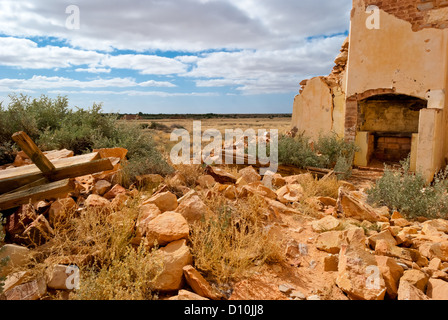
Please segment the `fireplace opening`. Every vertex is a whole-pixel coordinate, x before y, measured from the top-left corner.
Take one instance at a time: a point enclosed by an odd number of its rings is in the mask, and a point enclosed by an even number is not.
[[[413,143],[418,134],[420,110],[427,106],[427,101],[411,96],[395,94],[385,94],[383,95],[377,95],[360,101],[358,105],[359,118],[359,131],[366,132],[368,137],[367,156],[368,154],[368,165],[372,167],[382,167],[386,164],[390,165],[394,165],[407,158],[413,151]]]

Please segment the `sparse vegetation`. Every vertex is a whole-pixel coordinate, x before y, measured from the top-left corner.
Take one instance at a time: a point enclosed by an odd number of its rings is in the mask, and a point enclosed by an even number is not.
[[[52,99],[42,95],[39,99],[33,99],[24,95],[12,95],[10,103],[7,108],[0,107],[0,141],[10,141],[12,134],[18,131],[25,131],[39,146],[43,150],[61,149],[65,148],[74,151],[76,155],[100,148],[121,147],[128,149],[128,162],[125,168],[123,185],[127,185],[138,175],[150,172],[152,173],[167,174],[173,171],[158,150],[149,133],[142,131],[140,126],[135,123],[118,123],[118,115],[108,114],[103,114],[101,105],[94,104],[90,109],[83,109],[71,110],[68,106],[68,100],[65,96]],[[0,165],[11,162],[14,155],[14,144],[3,143],[0,147]]]
[[[354,143],[347,142],[339,138],[334,134],[324,136],[320,136],[318,140],[314,143],[310,143],[310,138],[302,134],[292,137],[284,135],[279,137],[279,142],[278,151],[280,163],[285,164],[293,165],[301,168],[310,167],[333,169],[337,172],[340,178],[346,178],[350,176],[354,156],[357,149]]]
[[[386,165],[384,174],[371,189],[367,190],[368,196],[368,201],[373,204],[388,206],[391,210],[397,210],[406,216],[411,218],[421,216],[431,218],[444,218],[448,217],[448,168],[438,174],[432,184],[428,186],[425,180],[421,174],[410,172],[409,168],[410,162],[409,158],[401,163],[401,169],[393,169]]]
[[[193,226],[190,238],[196,268],[201,271],[211,280],[219,284],[225,284],[247,276],[252,267],[266,263],[283,260],[282,254],[275,237],[271,236],[263,221],[262,206],[260,197],[254,196],[245,199],[241,199],[236,203],[231,203],[224,196],[220,195],[205,200],[209,208],[213,210],[214,215]]]

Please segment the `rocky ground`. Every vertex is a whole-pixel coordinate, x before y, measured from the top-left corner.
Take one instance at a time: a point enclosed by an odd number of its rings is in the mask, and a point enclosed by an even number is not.
[[[61,259],[40,277],[33,279],[25,277],[26,271],[19,268],[25,264],[29,255],[49,245],[54,235],[53,224],[64,217],[69,207],[80,213],[89,208],[105,209],[111,216],[107,221],[120,221],[119,209],[135,196],[140,197],[138,216],[135,221],[132,243],[137,244],[144,242],[148,249],[158,245],[157,251],[163,262],[163,270],[151,287],[159,292],[160,299],[301,300],[377,300],[390,299],[407,300],[448,299],[448,221],[443,219],[427,220],[423,218],[413,221],[406,219],[398,212],[392,212],[387,208],[374,208],[367,204],[365,190],[372,178],[357,171],[351,182],[340,182],[337,197],[319,196],[303,199],[306,193],[302,184],[309,174],[284,177],[278,174],[260,176],[254,168],[248,167],[237,172],[210,166],[190,184],[186,183],[180,172],[169,178],[153,175],[141,176],[138,183],[156,185],[152,193],[141,193],[134,188],[126,189],[112,181],[111,174],[77,177],[77,192],[57,201],[46,201],[22,206],[9,214],[3,227],[7,237],[0,253],[0,257],[10,256],[6,266],[1,269],[1,275],[7,277],[2,299],[13,300],[47,299],[49,292],[60,291],[69,299],[71,290],[67,280],[72,274],[70,267],[80,262],[72,257],[65,264]],[[251,194],[261,196],[266,214],[266,226],[278,242],[284,257],[281,261],[254,266],[248,276],[230,284],[226,290],[211,283],[196,268],[189,241],[192,225],[210,212],[203,200],[215,193],[220,193],[230,201],[237,202]],[[313,209],[313,214],[303,213],[303,202]],[[377,177],[379,172],[370,175]]]

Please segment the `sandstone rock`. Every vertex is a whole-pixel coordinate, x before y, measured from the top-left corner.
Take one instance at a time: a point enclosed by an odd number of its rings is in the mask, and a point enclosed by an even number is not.
[[[171,211],[175,210],[178,206],[177,197],[173,194],[171,192],[167,191],[168,192],[164,192],[157,194],[144,202],[143,201],[144,206],[146,204],[154,204],[160,209],[162,213],[166,211]]]
[[[405,260],[409,262],[415,262],[418,266],[423,267],[428,266],[428,261],[418,250],[409,248],[403,248],[396,246],[391,245],[390,243],[383,239],[378,239],[375,248],[375,254],[393,257]]]
[[[398,294],[398,285],[401,278],[404,272],[403,268],[399,265],[394,258],[383,256],[375,256],[376,261],[380,272],[382,275],[385,282],[386,288],[386,292],[387,296],[391,299],[395,299]]]
[[[156,243],[161,246],[163,246],[171,242],[187,238],[189,235],[189,226],[187,221],[180,213],[176,212],[172,212],[168,211],[156,217],[150,221],[146,225],[146,237],[147,245],[151,247]]]
[[[22,236],[25,242],[30,245],[37,246],[41,245],[47,241],[54,236],[54,231],[47,220],[44,215],[40,215],[23,231]]]
[[[139,208],[139,214],[136,223],[136,236],[132,239],[131,243],[138,246],[141,242],[146,234],[146,225],[152,220],[161,214],[160,209],[154,204],[149,204],[143,205]]]
[[[324,257],[323,260],[323,270],[327,272],[336,271],[338,271],[338,267],[339,259],[338,255],[335,255],[331,254],[329,255]]]
[[[436,257],[440,259],[443,262],[448,262],[448,241],[443,241],[445,242],[434,243],[430,246],[429,251],[430,256],[428,258]]]
[[[315,244],[317,249],[333,254],[339,253],[342,244],[343,238],[342,232],[340,231],[329,231],[331,232],[326,232],[319,235],[316,239],[316,240]]]
[[[400,281],[398,291],[397,299],[400,300],[430,300],[430,298],[421,291],[407,281]]]
[[[397,243],[395,239],[392,235],[390,231],[391,230],[386,230],[379,233],[373,235],[368,238],[369,245],[370,245],[372,249],[375,249],[376,243],[379,239],[382,239],[388,242],[391,246],[395,246]]]
[[[60,199],[52,203],[48,213],[48,219],[49,223],[53,226],[60,221],[63,221],[67,216],[67,214],[75,210],[77,206],[76,203],[73,198],[69,197],[67,198]]]
[[[197,182],[202,188],[206,188],[207,189],[213,187],[216,182],[214,178],[210,175],[202,175],[198,177]]]
[[[375,256],[364,250],[359,248],[343,245],[339,256],[338,275],[336,279],[337,286],[347,294],[351,299],[358,300],[383,300],[386,292],[386,286],[383,278],[377,266]],[[379,271],[375,274],[375,270]]]
[[[272,171],[267,171],[263,177],[262,182],[264,185],[270,188],[274,187],[279,188],[285,185],[286,185],[286,181],[281,175],[277,173],[273,173]]]
[[[337,205],[337,200],[333,198],[329,197],[326,197],[321,196],[317,197],[317,200],[321,202],[323,205],[328,206],[336,207]]]
[[[224,184],[228,183],[232,183],[232,184],[236,183],[237,179],[237,177],[236,176],[221,169],[216,167],[208,166],[205,171],[206,173],[207,174],[212,176],[216,182]]]
[[[423,272],[418,270],[412,269],[414,270],[408,270],[404,271],[404,273],[400,281],[406,281],[408,282],[423,292],[427,291],[426,290],[426,287],[429,279],[427,275]]]
[[[71,285],[69,277],[73,277],[74,267],[58,264],[60,265],[55,265],[50,269],[48,269],[46,274],[47,278],[47,287],[53,289],[66,290],[70,290],[75,288],[76,284],[73,282],[74,287],[67,287],[67,284]]]
[[[26,204],[28,205],[23,205],[18,208],[17,211],[7,217],[5,227],[6,234],[11,241],[19,243],[22,243],[21,235],[28,225],[34,221],[38,217],[32,205]]]
[[[434,300],[448,300],[448,282],[438,279],[429,279],[427,286],[427,292],[428,297]]]
[[[202,297],[208,298],[214,300],[219,300],[223,297],[218,291],[213,289],[213,288],[199,272],[192,266],[188,265],[183,268],[184,275],[187,283],[192,289],[195,293]]]
[[[437,231],[445,233],[448,233],[448,220],[442,219],[436,219],[432,220],[429,220],[422,223],[422,227],[429,226],[430,226],[436,229]]]
[[[261,177],[258,173],[252,166],[248,166],[243,169],[240,170],[239,173],[242,178],[248,183],[256,182],[261,181]]]
[[[258,276],[253,277],[248,279],[241,280],[234,285],[232,293],[229,300],[239,300],[237,301],[246,300],[284,300],[285,296],[278,290],[278,286],[270,281]]]
[[[284,204],[293,202],[297,202],[303,199],[304,195],[304,191],[302,186],[298,184],[290,184],[282,187],[276,191],[277,197],[280,202],[284,203]]]
[[[116,211],[119,210],[123,209],[127,204],[130,199],[131,199],[128,195],[124,193],[121,193],[111,200],[110,205],[111,208]]]
[[[392,225],[400,227],[405,227],[413,224],[405,218],[400,218],[398,219],[393,219],[389,220],[394,224]]]
[[[227,199],[234,200],[237,198],[238,194],[236,187],[233,185],[228,185],[224,191],[223,190],[223,194]]]
[[[37,300],[44,296],[47,291],[47,287],[46,282],[44,278],[41,278],[16,286],[9,290],[4,292],[4,296],[5,300]]]
[[[284,180],[285,180],[287,184],[303,184],[307,181],[313,181],[314,179],[313,175],[309,173],[305,173],[303,174],[296,175],[285,177],[284,176]]]
[[[7,263],[4,267],[0,268],[0,277],[5,276],[11,272],[15,267],[19,267],[27,263],[29,259],[30,250],[28,248],[14,244],[6,244],[0,248],[0,261],[4,258],[9,257]]]
[[[366,220],[371,222],[375,222],[380,221],[388,222],[388,219],[378,214],[371,206],[367,204],[355,193],[347,191],[343,186],[339,190],[339,194],[337,202],[339,210],[344,217],[350,217],[361,221]]]
[[[108,192],[104,194],[104,198],[109,200],[115,198],[117,195],[122,194],[126,194],[126,192],[127,192],[125,188],[118,184],[117,184],[113,186]]]
[[[3,291],[4,292],[5,292],[11,289],[16,286],[20,285],[21,284],[25,281],[27,273],[26,271],[20,271],[18,272],[12,273],[7,276],[4,282]],[[2,300],[1,298],[1,294],[0,296],[0,300]]]
[[[327,216],[319,220],[311,222],[312,229],[316,232],[331,231],[338,228],[341,224],[340,220],[337,219],[332,216]]]
[[[97,194],[102,196],[103,195],[108,191],[109,191],[112,186],[110,182],[105,180],[98,180],[94,185],[92,191],[92,193]]]
[[[150,186],[155,187],[162,183],[164,180],[164,179],[161,175],[157,174],[147,174],[145,175],[137,176],[136,178],[136,182],[137,186],[142,187]]]
[[[323,233],[318,236],[315,243],[316,247],[320,250],[333,254],[339,253],[342,245],[349,245],[354,248],[365,249],[365,237],[364,232],[362,228],[353,228],[343,231],[332,231]]]
[[[193,259],[189,248],[186,244],[186,239],[170,242],[167,246],[157,250],[155,259],[161,259],[163,266],[162,271],[152,284],[153,289],[157,291],[172,291],[181,289],[184,283],[183,268],[188,265],[191,265]]]
[[[246,185],[242,186],[241,190],[239,194],[240,197],[244,197],[248,195],[249,194],[254,194],[269,198],[274,200],[277,199],[277,194],[269,188],[264,185],[260,182],[253,182],[255,183],[250,183]]]
[[[84,203],[84,206],[87,208],[99,210],[105,210],[105,211],[109,210],[111,205],[110,201],[103,197],[98,195],[92,194],[87,197],[87,198]]]
[[[186,219],[189,224],[191,224],[211,215],[210,210],[200,198],[198,195],[193,195],[181,201],[175,212],[179,213]]]
[[[441,259],[437,258],[433,258],[429,263],[428,267],[433,270],[440,270],[442,265],[442,263]]]
[[[191,301],[198,300],[210,300],[197,294],[186,290],[181,289],[183,290],[179,290],[175,300],[185,300]],[[174,300],[175,299],[172,299],[170,300]]]
[[[76,177],[75,179],[76,187],[76,191],[80,193],[81,194],[90,194],[94,186],[95,180],[93,176],[91,175],[86,175],[84,176]]]

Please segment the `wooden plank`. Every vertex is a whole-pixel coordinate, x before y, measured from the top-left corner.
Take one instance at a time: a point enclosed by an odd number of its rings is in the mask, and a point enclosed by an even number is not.
[[[47,200],[56,199],[64,197],[75,189],[75,182],[71,179],[66,179],[64,180],[58,181],[50,183],[40,186],[32,187],[27,189],[12,193],[3,195],[0,196],[0,211],[10,209],[30,202],[32,203],[36,202],[40,200]]]
[[[55,167],[25,132],[21,131],[13,134],[12,138],[28,156],[33,162],[42,172],[44,175],[53,172],[55,169]]]
[[[14,190],[41,180],[44,178],[48,178],[52,181],[57,181],[69,178],[73,178],[85,175],[110,170],[114,168],[109,158],[108,158],[75,164],[63,167],[57,168],[49,175],[46,177],[42,172],[36,172],[25,175],[14,177],[8,179],[0,180],[0,194]]]
[[[91,162],[91,161],[100,159],[99,152],[96,152],[83,155],[66,158],[58,159],[51,161],[57,170],[58,169],[64,167],[72,166],[72,165]],[[24,166],[2,170],[0,170],[0,181],[16,177],[24,176],[30,174],[37,173],[41,173],[40,169],[34,164]]]

